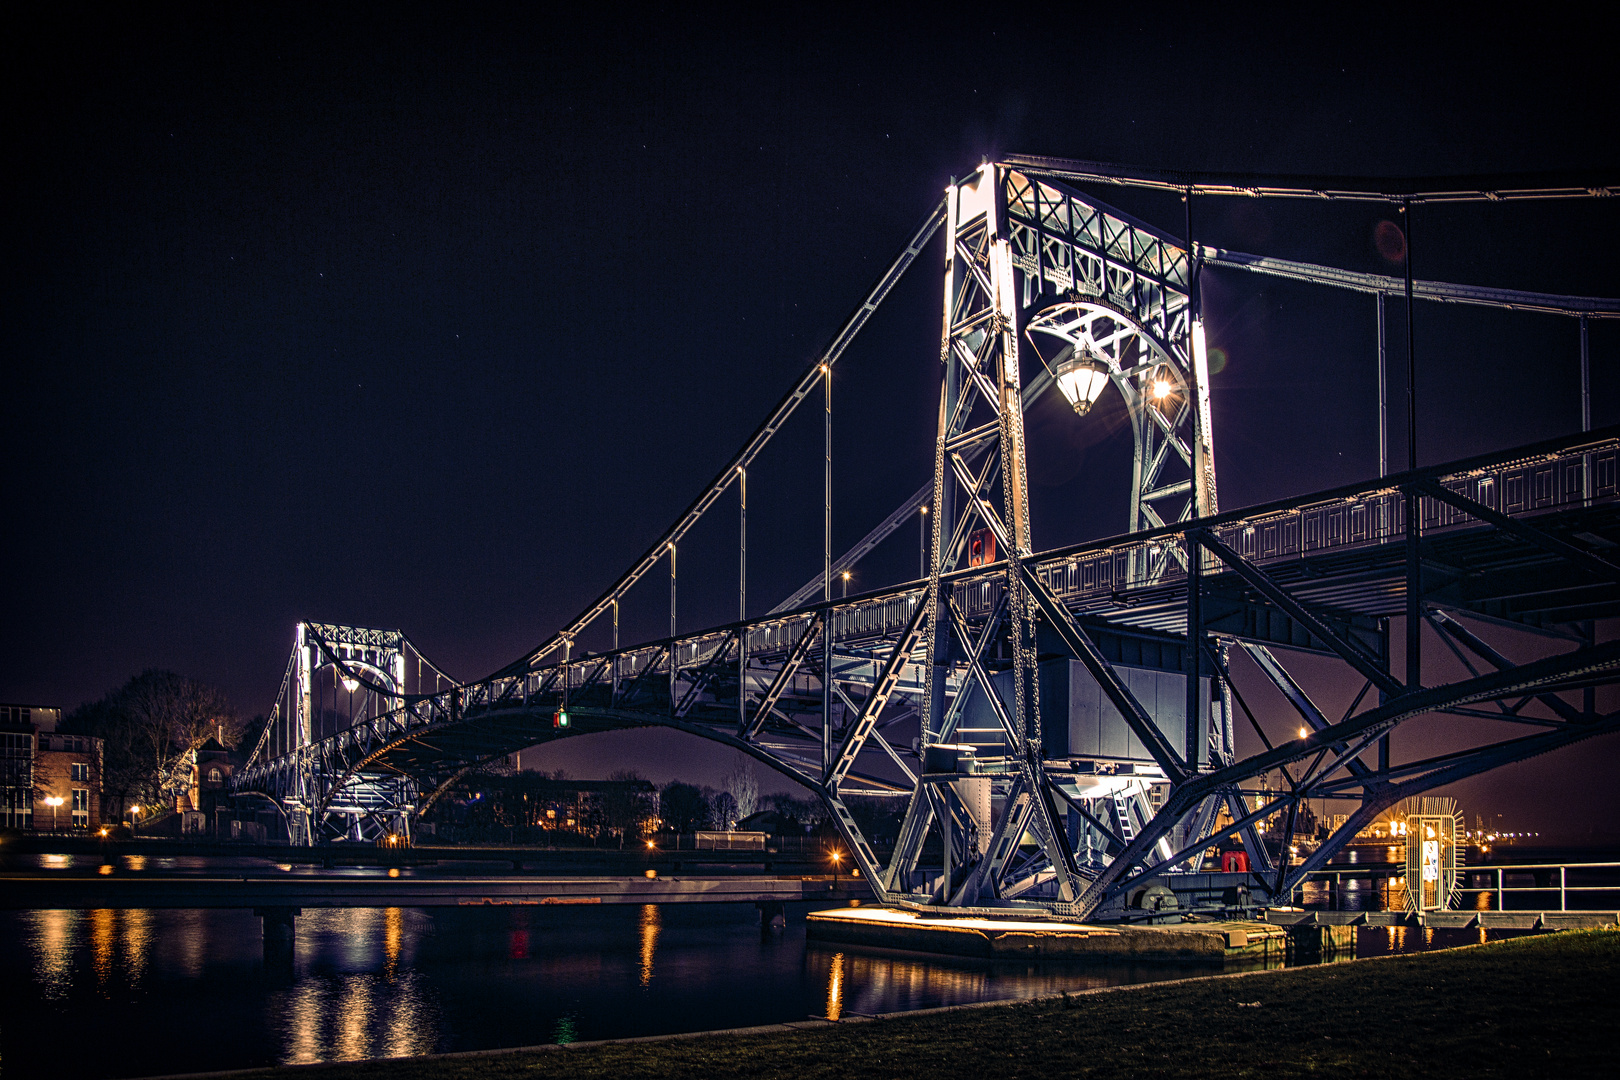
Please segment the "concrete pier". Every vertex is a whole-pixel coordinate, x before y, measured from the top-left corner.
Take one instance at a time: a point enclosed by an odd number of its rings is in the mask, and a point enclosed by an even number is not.
[[[295,920],[301,912],[299,908],[283,906],[255,908],[253,913],[261,917],[263,926],[263,955],[265,970],[271,977],[284,979],[291,976],[294,964]]]
[[[1288,930],[1262,922],[1232,921],[1129,926],[1080,924],[1024,918],[997,918],[992,916],[935,914],[886,907],[858,907],[815,911],[807,917],[808,938],[818,941],[990,959],[1147,960],[1219,963],[1281,959],[1287,951]]]

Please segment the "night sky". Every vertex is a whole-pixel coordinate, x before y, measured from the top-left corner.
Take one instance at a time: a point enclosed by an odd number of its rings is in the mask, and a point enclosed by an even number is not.
[[[958,21],[942,9],[896,17],[797,8],[751,24],[681,9],[560,15],[537,7],[65,8],[7,26],[3,469],[7,581],[0,621],[0,699],[73,707],[154,666],[221,684],[245,714],[270,708],[299,619],[401,628],[453,675],[485,675],[541,641],[611,583],[711,478],[826,341],[946,185],[988,157],[1019,152],[1187,169],[1381,176],[1579,169],[1614,180],[1616,121],[1608,38],[1573,15],[1419,24],[1366,17],[1336,25],[1168,8],[1127,17],[1073,7]],[[1214,270],[1204,278],[1210,341],[1226,362],[1214,379],[1215,438],[1223,509],[1365,479],[1377,471],[1373,299]],[[1571,319],[1419,306],[1419,461],[1436,463],[1577,428],[1577,331]],[[835,549],[859,537],[928,477],[937,393],[940,253],[936,242],[841,363],[835,378]],[[1620,208],[1613,200],[1418,209],[1411,239],[1417,277],[1587,295],[1620,296]],[[1117,399],[1080,423],[1050,394],[1029,417],[1037,548],[1115,533],[1124,527],[1129,451]],[[799,416],[750,473],[750,611],[765,611],[820,568],[820,404]],[[1197,199],[1199,239],[1225,247],[1398,275],[1375,242],[1384,207]],[[1618,811],[1613,738],[1500,773],[1491,803],[1531,827],[1568,827]],[[670,735],[615,735],[556,749],[547,760],[581,777],[621,767],[715,783],[731,762]],[[688,629],[736,617],[734,500],[682,547],[680,621]],[[1620,421],[1620,325],[1600,321],[1591,331],[1595,423]],[[626,642],[667,633],[667,579],[657,573],[624,608]],[[856,589],[915,575],[916,532],[904,530],[857,574]],[[1179,200],[1115,189],[1092,193],[1166,229],[1183,229]],[[1391,308],[1392,364],[1404,363],[1404,319]]]

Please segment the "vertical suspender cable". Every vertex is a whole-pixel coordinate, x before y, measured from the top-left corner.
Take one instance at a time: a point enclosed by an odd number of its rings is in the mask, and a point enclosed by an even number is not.
[[[1385,310],[1385,293],[1379,292],[1375,294],[1376,300],[1377,358],[1379,476],[1387,476],[1389,471],[1388,460],[1389,437],[1388,432],[1388,385]]]
[[[1421,688],[1421,613],[1422,609],[1420,547],[1420,498],[1409,491],[1405,498],[1405,518],[1407,576],[1406,585],[1406,687],[1409,692]],[[1407,404],[1408,470],[1415,470],[1417,463],[1416,387],[1414,330],[1412,217],[1409,200],[1403,200],[1401,210],[1405,227],[1404,261],[1405,281],[1407,357]]]
[[[830,365],[823,364],[824,390],[824,601],[831,603],[831,497],[832,477],[831,444],[832,433],[831,378]],[[824,775],[831,765],[831,736],[830,713],[832,697],[831,688],[833,664],[833,636],[834,622],[830,606],[823,621],[822,735],[822,766]]]
[[[1588,325],[1588,317],[1582,314],[1579,321],[1580,364],[1581,416],[1581,431],[1591,430],[1591,404],[1590,381]]]
[[[746,603],[747,557],[747,477],[745,467],[738,466],[739,501],[739,606],[738,615],[739,623],[745,623],[747,618]],[[739,681],[737,699],[739,723],[746,722],[747,626],[740,626],[738,630],[738,677]]]
[[[1417,468],[1417,429],[1413,281],[1412,254],[1412,217],[1409,200],[1404,200],[1401,209],[1405,223],[1404,279],[1407,323],[1406,329],[1407,347],[1407,395],[1408,469]]]

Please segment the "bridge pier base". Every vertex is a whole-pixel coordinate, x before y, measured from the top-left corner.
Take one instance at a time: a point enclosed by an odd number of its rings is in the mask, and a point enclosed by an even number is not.
[[[263,924],[263,956],[266,973],[273,977],[290,979],[293,971],[295,932],[295,917],[301,913],[301,909],[293,907],[267,907],[254,909],[254,914],[261,917]]]
[[[756,907],[759,913],[759,922],[762,934],[784,931],[786,926],[785,909],[783,901],[756,901]]]

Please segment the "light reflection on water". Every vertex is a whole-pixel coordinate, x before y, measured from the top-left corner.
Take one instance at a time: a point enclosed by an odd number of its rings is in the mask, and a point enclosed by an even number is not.
[[[833,954],[829,967],[827,997],[825,1018],[836,1021],[841,1018],[843,1010],[844,975],[845,955],[841,951]]]
[[[24,913],[24,917],[32,924],[31,951],[33,955],[35,979],[42,997],[48,1000],[66,1000],[71,989],[71,954],[68,947],[70,935],[82,917],[80,912],[57,910],[44,910]]]
[[[134,1076],[405,1055],[747,1026],[825,1016],[850,1017],[991,999],[1016,999],[1113,984],[1208,973],[1209,969],[1166,966],[1053,967],[871,953],[807,944],[803,916],[813,905],[791,905],[787,930],[762,935],[752,905],[415,909],[305,909],[297,919],[291,980],[264,972],[260,920],[247,911],[53,911],[0,913],[0,985],[7,987],[8,1012],[0,1020],[0,1057],[13,1075],[51,1075],[64,1045],[76,1046],[75,1076]],[[1378,952],[1419,945],[1394,937],[1376,942]]]
[[[410,968],[412,938],[430,928],[429,918],[421,912],[391,909],[306,910],[297,920],[295,935],[295,969],[305,973],[288,992],[286,1013],[271,1020],[279,1026],[281,1048],[276,1060],[283,1065],[432,1053],[438,1043],[440,1012],[435,995],[418,972]]]
[[[645,989],[650,985],[653,977],[658,936],[662,926],[658,904],[646,904],[641,907],[640,930],[640,986]]]
[[[1306,882],[1300,890],[1305,908],[1316,908],[1359,911],[1404,910],[1406,899],[1406,884],[1405,877],[1378,878],[1374,883],[1365,878],[1346,877],[1332,884],[1325,878],[1314,878]]]

